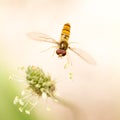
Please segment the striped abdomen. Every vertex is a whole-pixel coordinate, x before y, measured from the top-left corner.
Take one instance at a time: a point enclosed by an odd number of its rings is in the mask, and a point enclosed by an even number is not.
[[[70,34],[70,25],[71,24],[67,23],[65,24],[64,25],[62,30],[61,37],[59,47],[59,49],[66,50],[67,50],[68,46],[68,42]]]
[[[68,23],[64,24],[61,35],[61,41],[68,41],[70,34],[70,25],[71,24]]]

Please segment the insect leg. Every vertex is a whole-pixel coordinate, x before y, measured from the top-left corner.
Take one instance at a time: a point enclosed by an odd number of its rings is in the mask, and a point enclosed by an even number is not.
[[[40,53],[45,52],[52,48],[56,47],[57,46],[53,46],[51,47],[50,47],[41,51],[40,52]]]

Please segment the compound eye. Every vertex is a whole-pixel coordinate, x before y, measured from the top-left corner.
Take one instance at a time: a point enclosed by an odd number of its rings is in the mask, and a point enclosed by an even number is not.
[[[66,51],[61,49],[57,49],[59,50],[56,50],[56,54],[58,55],[65,56],[66,55]]]
[[[62,56],[65,56],[66,55],[66,51],[65,50],[62,54]]]

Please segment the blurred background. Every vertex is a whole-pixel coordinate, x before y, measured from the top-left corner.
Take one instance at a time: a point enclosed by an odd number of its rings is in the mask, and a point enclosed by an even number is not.
[[[120,2],[116,0],[100,0],[102,1],[96,0],[0,0],[0,120],[22,120],[20,119],[28,120],[33,120],[37,119],[42,120],[67,120],[65,119],[74,120],[120,120],[120,74],[119,75],[120,67],[120,34],[119,36],[120,28]],[[42,102],[33,111],[31,115],[27,115],[19,112],[17,107],[13,105],[13,100],[16,95],[20,93],[20,89],[22,89],[16,81],[12,81],[8,80],[10,74],[14,73],[18,66],[26,66],[29,65],[36,65],[43,68],[47,72],[51,74],[52,78],[56,80],[57,87],[57,91],[61,97],[70,102],[76,108],[72,115],[72,113],[68,108],[47,100],[45,106],[49,105],[52,111],[46,111],[44,107],[41,107]],[[69,80],[68,76],[69,68],[65,70],[64,67],[67,58],[59,59],[57,55],[53,55],[53,51],[51,50],[41,54],[40,50],[45,48],[48,45],[29,39],[26,34],[30,32],[38,32],[47,34],[54,38],[54,39],[59,40],[61,32],[63,25],[68,22],[71,24],[71,31],[70,42],[79,42],[79,47],[87,52],[94,57],[98,65],[93,66],[86,63],[73,53],[70,53],[72,64],[73,80]],[[73,118],[73,114],[77,117]]]

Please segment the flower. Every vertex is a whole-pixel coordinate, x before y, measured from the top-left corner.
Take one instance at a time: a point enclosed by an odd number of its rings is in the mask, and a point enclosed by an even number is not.
[[[9,77],[10,81],[11,79],[14,80],[23,81],[27,83],[26,89],[22,91],[20,96],[16,96],[14,99],[13,104],[18,105],[19,110],[20,112],[24,112],[29,115],[30,115],[32,110],[33,110],[40,100],[40,98],[46,99],[48,97],[54,100],[54,102],[58,103],[70,109],[73,114],[74,119],[76,119],[76,114],[78,111],[76,107],[71,103],[70,102],[65,100],[58,95],[56,93],[55,81],[52,80],[50,75],[47,75],[41,68],[34,66],[29,66],[26,68],[22,67],[17,70],[22,70],[23,74],[22,79],[20,77],[13,74]],[[48,107],[46,107],[46,110],[48,111],[52,110]],[[73,74],[69,73],[71,77],[73,76],[71,75]]]
[[[49,95],[49,97],[53,95],[53,93],[55,90],[55,82],[51,80],[51,76],[47,75],[43,72],[43,70],[38,67],[33,66],[29,66],[26,71],[26,79],[29,85],[29,89],[30,88],[39,96],[41,96],[44,92],[48,97]]]
[[[49,97],[54,98],[55,86],[55,81],[52,80],[50,75],[45,74],[43,70],[41,68],[34,66],[28,66],[26,70],[25,68],[25,81],[27,82],[27,87],[26,87],[27,89],[26,90],[21,92],[21,96],[23,97],[16,96],[13,102],[15,105],[19,105],[19,111],[21,112],[25,111],[26,114],[30,114],[32,110],[37,104],[39,100],[39,98],[47,99],[45,98]],[[32,97],[34,94],[35,98]],[[22,69],[20,70],[24,70],[22,66]],[[11,76],[10,79],[12,79]]]

